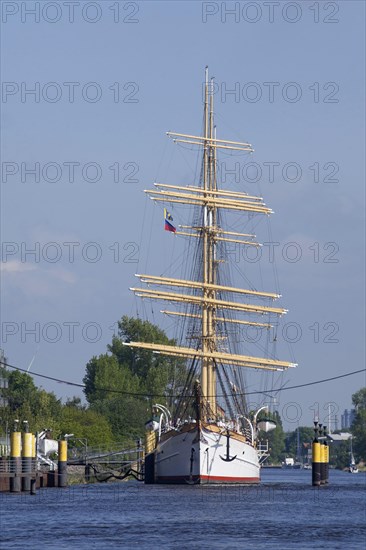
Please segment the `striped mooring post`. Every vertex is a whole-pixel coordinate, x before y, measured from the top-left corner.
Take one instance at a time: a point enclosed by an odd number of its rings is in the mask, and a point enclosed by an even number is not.
[[[29,426],[28,421],[24,421],[24,431],[22,435],[22,473],[27,475],[22,476],[22,490],[30,492],[31,483],[31,479],[30,475],[32,471],[33,439],[33,434],[29,432]]]
[[[326,485],[329,481],[329,448],[327,440],[327,427],[317,423],[319,422],[314,422],[314,439],[312,445],[312,485],[315,486]]]
[[[322,424],[319,423],[319,429],[320,445],[320,484],[323,485],[325,484],[325,457],[324,450],[323,437],[323,433]]]
[[[323,484],[328,484],[329,482],[329,446],[327,440],[327,427],[323,425],[323,438],[324,436],[323,445],[324,466]]]
[[[36,495],[37,477],[37,438],[36,434],[32,434],[32,465],[33,469],[34,477],[31,478],[30,483],[30,494],[32,495]]]
[[[67,487],[67,440],[59,440],[58,443],[58,487]]]
[[[18,429],[18,420],[16,420],[14,430],[10,436],[10,472],[14,474],[14,477],[10,477],[10,492],[21,492],[21,475],[20,477],[21,469],[21,433]]]
[[[319,429],[317,421],[314,421],[314,437],[312,445],[312,486],[321,486],[321,444],[318,439]]]

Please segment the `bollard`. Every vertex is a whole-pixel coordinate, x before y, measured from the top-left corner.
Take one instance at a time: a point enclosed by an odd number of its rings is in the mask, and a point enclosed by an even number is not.
[[[312,486],[320,486],[321,482],[321,445],[318,440],[318,429],[317,422],[314,422],[314,439],[312,445]]]
[[[20,492],[21,490],[21,432],[17,431],[13,431],[10,436],[10,444],[11,448],[10,461],[10,472],[14,473],[14,477],[10,477],[10,492]],[[16,421],[16,425],[15,430],[17,430],[17,425],[18,421]]]
[[[35,434],[32,434],[32,457],[34,460],[34,462],[36,462],[37,452],[37,439]],[[37,469],[36,466],[35,469]]]
[[[322,440],[320,443],[320,484],[323,485],[325,484],[325,460],[324,443]]]
[[[22,473],[27,475],[22,475],[22,490],[29,492],[31,487],[31,479],[30,475],[32,471],[32,465],[33,443],[33,434],[28,432],[28,422],[25,421],[25,431],[22,435]]]
[[[327,433],[326,426],[324,426],[324,432],[323,432],[325,437],[324,444],[324,463],[325,461],[324,470],[324,483],[327,484],[329,483],[329,446],[326,437],[327,437]]]
[[[325,468],[325,456],[324,435],[324,426],[322,429],[322,424],[319,424],[319,434],[321,438],[320,447],[320,481],[321,485],[325,485],[325,475],[326,477]]]
[[[58,487],[67,487],[67,440],[60,440],[58,443]]]

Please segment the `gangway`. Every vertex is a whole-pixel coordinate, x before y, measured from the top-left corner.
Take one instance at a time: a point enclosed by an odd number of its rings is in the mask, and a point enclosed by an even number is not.
[[[70,448],[68,455],[68,466],[84,466],[86,480],[90,480],[92,476],[98,481],[106,481],[112,478],[121,479],[131,476],[140,481],[144,481],[144,466],[145,448],[138,439],[135,448],[124,448],[115,442],[112,449],[103,447],[95,448],[88,448],[86,445],[81,448]]]

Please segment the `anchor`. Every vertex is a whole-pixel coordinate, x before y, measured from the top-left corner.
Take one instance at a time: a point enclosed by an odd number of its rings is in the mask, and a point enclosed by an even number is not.
[[[229,430],[227,430],[226,439],[227,437],[226,452],[226,457],[222,457],[220,454],[220,457],[223,461],[230,462],[234,460],[237,456],[237,455],[230,457],[230,435]]]

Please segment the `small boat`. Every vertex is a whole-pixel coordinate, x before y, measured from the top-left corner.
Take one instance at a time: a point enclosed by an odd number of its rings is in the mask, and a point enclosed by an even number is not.
[[[289,459],[287,456],[282,464],[282,468],[285,469],[301,469],[303,468],[303,464],[300,462],[296,461],[292,458],[290,457]]]
[[[355,459],[353,454],[352,441],[353,438],[352,437],[350,438],[351,444],[350,456],[349,473],[353,474],[358,473],[358,469],[356,465]]]
[[[349,468],[349,472],[353,474],[358,473],[358,469],[355,463],[353,462],[351,462]]]

